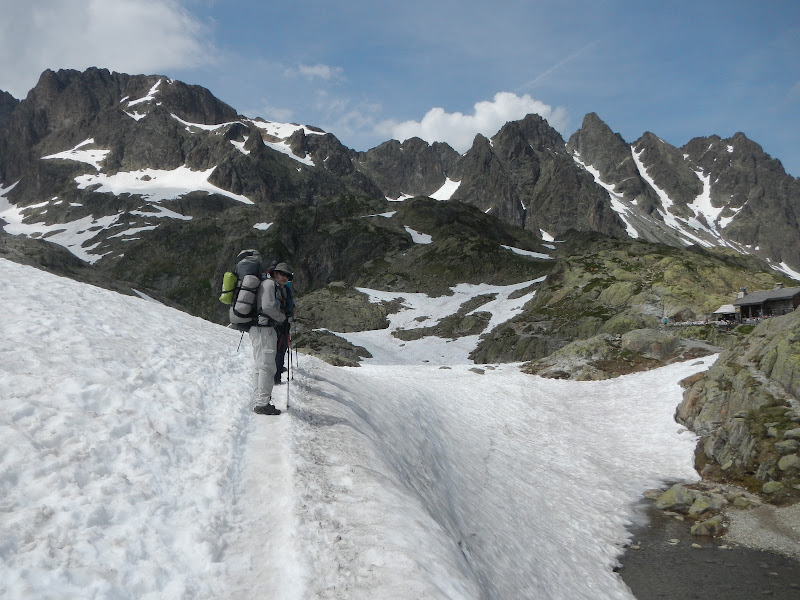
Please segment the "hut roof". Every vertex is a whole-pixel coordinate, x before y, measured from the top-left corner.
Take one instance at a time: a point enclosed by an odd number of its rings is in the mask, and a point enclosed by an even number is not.
[[[775,300],[788,299],[792,298],[800,293],[800,287],[792,288],[777,288],[766,291],[753,292],[735,300],[733,306],[755,305],[759,305],[771,300]]]

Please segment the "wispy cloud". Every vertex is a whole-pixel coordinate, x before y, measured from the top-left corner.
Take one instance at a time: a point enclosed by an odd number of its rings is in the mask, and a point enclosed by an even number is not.
[[[73,68],[82,70],[93,65],[129,73],[156,73],[178,68],[190,68],[214,63],[216,54],[208,42],[210,28],[186,10],[175,0],[38,0],[34,3],[0,0],[0,10],[4,14],[0,24],[0,88],[22,98],[45,69]]]
[[[531,80],[519,87],[517,91],[527,90],[531,89],[541,82],[545,80],[555,72],[576,59],[585,54],[600,43],[596,40],[586,45],[571,53],[548,68]]]
[[[317,79],[328,81],[341,78],[344,70],[340,67],[331,66],[323,64],[307,65],[302,64],[294,68],[286,70],[286,75],[298,75],[306,78],[310,80]]]
[[[447,143],[459,152],[464,152],[469,149],[477,133],[491,137],[507,122],[520,119],[531,113],[538,114],[547,120],[554,128],[563,130],[566,125],[567,117],[565,109],[558,107],[554,108],[534,98],[527,94],[520,96],[510,92],[498,92],[491,101],[482,101],[474,104],[474,114],[464,114],[460,112],[449,113],[440,107],[429,110],[420,121],[384,121],[376,126],[376,132],[402,141],[416,136],[430,143],[437,141]]]

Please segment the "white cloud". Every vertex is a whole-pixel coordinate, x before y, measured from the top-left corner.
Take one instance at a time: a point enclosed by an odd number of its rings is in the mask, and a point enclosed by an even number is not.
[[[470,148],[476,134],[480,133],[488,137],[493,135],[507,122],[521,119],[528,114],[535,113],[545,118],[552,127],[563,132],[567,124],[566,110],[559,107],[554,108],[526,94],[521,96],[508,92],[498,92],[492,101],[482,101],[474,104],[474,114],[448,113],[441,107],[430,109],[420,121],[383,121],[376,128],[379,133],[402,141],[416,136],[430,143],[437,141],[447,143],[459,152],[464,152]]]
[[[81,70],[93,66],[129,73],[162,73],[168,69],[189,68],[214,62],[212,47],[205,40],[209,38],[208,27],[195,18],[175,0],[41,0],[31,3],[14,0],[0,0],[0,65],[0,88],[21,99],[36,83],[42,71],[49,69],[73,68]]]
[[[309,65],[300,64],[297,68],[287,70],[287,74],[292,75],[296,74],[304,77],[310,80],[313,79],[332,80],[340,78],[343,72],[342,67],[336,67],[323,64]]]

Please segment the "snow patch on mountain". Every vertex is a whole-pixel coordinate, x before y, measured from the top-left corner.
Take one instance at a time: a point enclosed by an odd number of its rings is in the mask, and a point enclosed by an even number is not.
[[[509,250],[516,254],[544,260],[552,260],[552,256],[546,254],[522,249],[510,246],[504,245],[500,245],[505,249]]]
[[[249,121],[249,123],[257,127],[262,130],[267,134],[275,138],[283,140],[288,138],[294,133],[299,130],[303,131],[305,135],[324,135],[326,133],[312,129],[307,126],[293,123],[285,123],[269,121],[258,118]]]
[[[365,363],[376,364],[417,364],[435,361],[444,364],[467,364],[472,363],[468,357],[479,341],[479,335],[461,337],[453,340],[430,336],[419,340],[403,341],[391,335],[395,330],[434,326],[446,317],[455,314],[464,303],[477,296],[488,295],[495,296],[492,300],[468,312],[487,311],[492,315],[485,331],[490,331],[522,311],[523,307],[535,294],[535,289],[519,297],[509,298],[516,293],[546,279],[542,277],[534,280],[506,286],[497,286],[486,284],[460,284],[450,289],[451,295],[432,297],[423,293],[389,292],[359,288],[373,303],[388,302],[402,299],[401,311],[388,316],[389,328],[380,330],[337,334],[354,344],[365,347],[374,357],[370,359],[365,359]]]
[[[282,153],[297,161],[309,166],[317,166],[307,153],[305,156],[301,157],[295,154],[288,143],[284,141],[276,142],[272,142],[266,141],[265,145],[272,149]]]
[[[85,146],[95,144],[95,141],[92,137],[78,144],[73,148],[69,150],[45,156],[41,159],[60,159],[81,162],[91,165],[99,172],[101,168],[100,164],[110,152],[110,150],[100,149],[86,149],[80,150]]]
[[[404,226],[405,231],[411,236],[413,242],[419,244],[432,244],[432,236],[426,234],[420,233],[407,226]]]
[[[18,207],[8,201],[5,195],[14,188],[16,184],[6,188],[0,187],[0,218],[7,223],[3,228],[7,233],[14,235],[23,235],[33,238],[42,238],[65,247],[78,257],[91,264],[100,259],[103,255],[96,255],[91,252],[97,248],[98,243],[87,245],[96,235],[98,230],[106,229],[115,223],[119,215],[115,215],[96,218],[88,216],[69,222],[52,224],[48,225],[43,222],[36,223],[24,222],[29,215],[24,214],[34,208],[39,208],[48,203],[25,207]]]
[[[147,116],[148,112],[140,112],[137,110],[131,110],[132,107],[137,106],[144,109],[143,105],[155,102],[157,91],[164,79],[162,78],[155,83],[144,97],[133,100],[130,100],[128,96],[124,97],[120,100],[120,104],[126,106],[128,110],[122,108],[123,112],[138,122],[142,119]]]
[[[683,243],[686,245],[698,244],[705,247],[712,247],[714,244],[695,235],[691,230],[687,230],[687,227],[684,221],[672,213],[671,209],[674,203],[667,193],[656,184],[654,180],[647,172],[647,170],[641,159],[641,155],[645,150],[638,151],[631,145],[632,156],[641,176],[656,193],[661,201],[662,207],[658,211],[665,223],[678,233]]]
[[[436,191],[429,196],[433,199],[442,201],[451,199],[453,195],[458,189],[461,183],[460,181],[454,181],[448,178],[447,177],[445,183]]]
[[[208,179],[215,167],[202,171],[195,171],[184,165],[172,170],[146,169],[130,172],[120,172],[110,175],[101,173],[96,175],[82,175],[75,178],[79,190],[97,186],[94,191],[117,195],[128,194],[141,196],[152,202],[157,202],[179,198],[188,193],[198,191],[222,195],[245,204],[254,204],[247,197],[224,190],[210,183]]]
[[[402,193],[396,198],[392,198],[388,196],[385,197],[387,201],[396,202],[402,202],[409,199],[410,199],[416,196],[404,193]]]
[[[134,106],[144,103],[153,101],[156,99],[155,96],[158,91],[158,89],[163,81],[163,79],[159,79],[150,89],[147,94],[143,97],[135,100],[128,100],[127,97],[123,99],[127,104],[128,108]]]

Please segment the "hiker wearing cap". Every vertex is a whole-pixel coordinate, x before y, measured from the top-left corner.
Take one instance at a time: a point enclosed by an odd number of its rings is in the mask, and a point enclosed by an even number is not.
[[[275,326],[278,337],[276,356],[276,371],[274,377],[274,384],[279,386],[282,382],[282,374],[286,371],[285,364],[285,358],[289,347],[291,322],[295,316],[295,307],[291,285],[293,274],[290,268],[285,262],[278,263],[271,267],[269,275],[281,286],[279,290],[285,297],[284,313],[287,319],[283,324]]]
[[[272,392],[276,370],[276,359],[278,344],[278,330],[287,321],[286,310],[287,295],[285,286],[292,272],[285,263],[278,264],[271,277],[264,279],[258,287],[256,302],[258,310],[258,321],[248,330],[253,345],[255,368],[256,405],[253,410],[256,414],[278,415],[282,412],[273,405]]]

